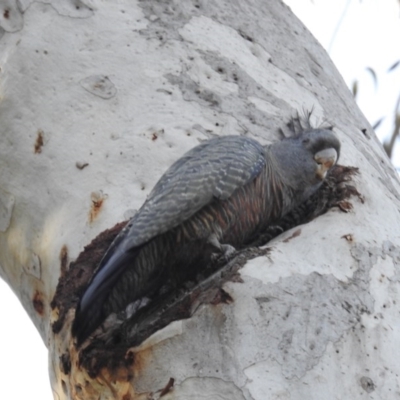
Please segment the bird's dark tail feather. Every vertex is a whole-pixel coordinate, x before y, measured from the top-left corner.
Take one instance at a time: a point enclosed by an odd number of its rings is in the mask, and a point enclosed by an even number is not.
[[[135,260],[139,253],[142,245],[128,252],[117,250],[110,255],[106,254],[92,280],[81,298],[76,310],[75,318],[72,327],[72,334],[76,339],[79,348],[82,344],[96,328],[98,328],[105,318],[103,305],[112,289],[126,268],[134,264]]]

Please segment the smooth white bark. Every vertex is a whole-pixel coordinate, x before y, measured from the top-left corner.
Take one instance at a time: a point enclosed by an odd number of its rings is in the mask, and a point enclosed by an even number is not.
[[[0,274],[15,291],[50,349],[50,372],[56,399],[122,398],[126,395],[158,393],[173,376],[176,385],[163,399],[299,399],[367,398],[370,392],[378,398],[390,398],[399,391],[399,324],[398,320],[400,247],[399,180],[381,147],[325,52],[280,1],[185,2],[73,0],[40,2],[7,0],[1,3],[1,25],[4,31],[0,41],[1,83],[0,126]],[[54,338],[49,323],[56,318],[49,306],[57,285],[63,256],[72,261],[98,233],[127,218],[142,202],[164,170],[185,151],[213,135],[248,134],[264,143],[278,139],[277,129],[297,110],[314,107],[316,117],[333,123],[342,143],[341,164],[356,166],[361,170],[355,184],[366,201],[352,200],[354,209],[347,214],[334,210],[302,227],[300,235],[286,242],[293,232],[288,232],[272,242],[270,255],[252,260],[240,271],[243,283],[228,283],[224,288],[235,301],[230,305],[202,306],[191,319],[175,322],[145,342],[136,352],[131,383],[124,378],[92,380],[73,365],[71,376],[62,375],[59,358],[71,345],[66,331]]]

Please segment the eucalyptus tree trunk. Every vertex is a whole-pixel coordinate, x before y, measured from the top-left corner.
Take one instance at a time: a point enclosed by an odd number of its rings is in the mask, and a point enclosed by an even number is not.
[[[50,375],[55,399],[224,399],[229,400],[369,398],[390,398],[399,393],[400,355],[399,332],[400,194],[399,179],[374,134],[324,50],[280,0],[186,1],[127,0],[123,1],[77,0],[3,0],[1,4],[0,203],[0,274],[18,296],[50,351]],[[303,109],[313,109],[313,118],[333,124],[342,144],[340,163],[360,169],[353,183],[359,194],[311,222],[287,231],[269,243],[268,250],[246,263],[220,289],[227,298],[200,302],[186,318],[173,321],[133,348],[108,353],[115,363],[102,365],[94,373],[87,358],[84,364],[69,332],[77,299],[74,291],[68,308],[68,290],[61,284],[86,246],[102,232],[129,218],[142,203],[162,172],[188,149],[216,135],[248,135],[265,144],[277,139],[288,118]],[[56,291],[64,293],[62,303],[55,298]],[[107,248],[99,244],[99,254]]]

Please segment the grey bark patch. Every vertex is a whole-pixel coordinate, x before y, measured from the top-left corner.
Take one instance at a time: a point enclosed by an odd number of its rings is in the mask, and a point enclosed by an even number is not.
[[[261,98],[267,101],[274,101],[274,104],[278,109],[282,106],[287,106],[287,104],[274,96],[253,79],[247,72],[231,61],[221,56],[220,54],[209,51],[205,52],[200,50],[200,53],[204,61],[212,68],[221,75],[229,82],[237,84],[239,89],[239,96],[245,99],[249,96],[253,96]]]
[[[12,214],[14,205],[15,204],[15,200],[14,196],[0,188],[0,231],[2,232],[6,232],[10,224]]]
[[[363,389],[368,393],[372,393],[375,389],[375,385],[371,378],[364,376],[360,378],[360,384]]]
[[[23,25],[23,19],[22,12],[18,5],[17,1],[13,0],[2,0],[0,7],[0,27],[8,32],[16,32],[22,29]]]
[[[328,343],[340,340],[344,333],[359,324],[364,313],[369,314],[374,312],[374,298],[369,294],[370,282],[370,271],[377,262],[379,257],[391,257],[394,263],[398,265],[400,260],[400,249],[387,240],[381,247],[367,247],[361,244],[357,244],[352,247],[351,253],[356,262],[358,267],[348,282],[339,281],[332,275],[324,275],[313,273],[307,276],[297,275],[282,279],[275,284],[261,285],[255,284],[254,296],[255,304],[259,311],[260,318],[252,322],[258,326],[254,348],[248,351],[243,362],[248,363],[260,361],[266,358],[271,358],[275,360],[281,365],[284,376],[289,379],[300,378],[316,365],[324,353]],[[229,321],[238,321],[227,317],[227,326],[226,331],[229,336],[237,336],[237,331],[243,331],[243,326],[229,325]],[[365,391],[374,390],[374,384],[366,379],[362,379],[361,383]]]
[[[219,96],[211,91],[200,87],[199,85],[192,81],[186,73],[183,73],[179,76],[168,74],[165,77],[170,83],[179,87],[182,93],[184,99],[188,101],[195,101],[204,106],[208,108],[211,107],[218,109],[221,102],[220,96]]]
[[[168,400],[168,399],[183,400],[189,399],[194,400],[215,399],[218,398],[218,400],[245,400],[242,390],[236,386],[233,382],[227,382],[221,379],[206,377],[200,378],[188,378],[179,385],[175,386],[171,394],[167,394],[163,399]]]
[[[0,26],[9,32],[15,32],[21,30],[23,26],[23,14],[33,2],[37,2],[34,0],[21,0],[17,1],[13,0],[3,0],[0,9],[1,14],[0,17]],[[60,15],[75,18],[90,18],[94,13],[93,9],[90,6],[86,5],[84,1],[80,0],[47,0],[40,3],[49,4]]]
[[[61,15],[73,18],[90,18],[93,14],[93,9],[89,6],[85,4],[82,0],[49,0],[51,6]]]
[[[92,94],[101,98],[105,99],[109,99],[115,96],[117,92],[117,90],[114,84],[107,76],[101,75],[94,75],[86,78],[80,81],[81,86],[87,91]]]
[[[393,243],[387,240],[383,242],[382,251],[382,258],[385,259],[387,255],[391,257],[396,263],[400,263],[400,248],[396,247]]]
[[[138,6],[142,8],[143,13],[149,22],[148,27],[140,31],[145,37],[157,37],[160,41],[175,40],[179,40],[180,38],[178,31],[181,27],[187,23],[193,15],[193,6],[190,1],[174,4],[174,2],[165,2],[161,1],[157,2],[145,0],[138,2]]]
[[[288,109],[288,104],[263,88],[241,68],[231,61],[216,53],[195,50],[196,54],[200,55],[204,61],[228,82],[238,85],[239,92],[222,97],[213,91],[202,87],[196,82],[192,81],[186,72],[176,75],[169,74],[165,77],[173,84],[179,87],[185,100],[197,102],[205,107],[212,107],[237,119],[244,132],[249,131],[256,137],[266,137],[265,131],[277,132],[282,121],[275,110]],[[246,14],[242,9],[248,7],[240,3],[223,10],[217,5],[195,1],[189,1],[177,4],[169,2],[153,2],[144,0],[138,3],[149,22],[148,27],[139,32],[149,38],[157,38],[163,42],[170,40],[184,41],[185,45],[192,46],[178,32],[194,17],[201,15],[233,28],[245,40],[251,43],[256,42],[262,44],[265,38],[260,38],[252,20],[245,18]],[[249,97],[262,102],[265,109],[261,110],[249,100]],[[185,61],[188,66],[195,63],[194,59]],[[265,17],[269,20],[271,16],[266,13]]]
[[[260,318],[256,323],[260,325],[256,339],[257,343],[256,348],[258,354],[253,354],[253,359],[259,358],[261,354],[274,359],[281,365],[284,376],[289,379],[299,378],[316,365],[324,353],[328,342],[334,342],[340,339],[343,333],[359,322],[363,313],[370,313],[373,309],[373,300],[367,291],[356,282],[345,283],[338,281],[333,275],[321,275],[317,273],[313,273],[307,276],[296,275],[283,279],[275,284],[268,284],[261,290],[264,297],[258,296],[269,301],[257,301]],[[364,268],[363,272],[366,276],[369,268]],[[235,331],[240,327],[231,327]]]
[[[177,86],[180,90],[184,99],[188,101],[194,101],[205,107],[210,108],[210,106],[220,112],[236,118],[245,133],[249,131],[256,137],[266,138],[266,132],[276,132],[276,138],[278,138],[278,127],[281,121],[273,115],[259,110],[255,105],[248,101],[249,96],[257,98],[274,107],[279,106],[283,106],[283,102],[273,96],[256,84],[256,82],[237,66],[235,66],[227,60],[208,54],[204,60],[205,62],[210,63],[210,59],[215,59],[214,63],[209,65],[216,71],[223,70],[224,78],[227,82],[234,83],[239,87],[239,93],[222,96],[208,89],[201,87],[198,83],[194,82],[186,72],[183,72],[179,75],[167,74],[165,77],[170,83]]]

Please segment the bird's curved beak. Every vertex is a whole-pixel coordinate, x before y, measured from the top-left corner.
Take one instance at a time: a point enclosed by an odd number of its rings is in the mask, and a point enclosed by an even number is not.
[[[314,159],[318,165],[316,174],[319,179],[321,180],[325,179],[327,173],[330,168],[336,163],[337,159],[337,151],[333,148],[329,148],[318,152],[315,154]]]

